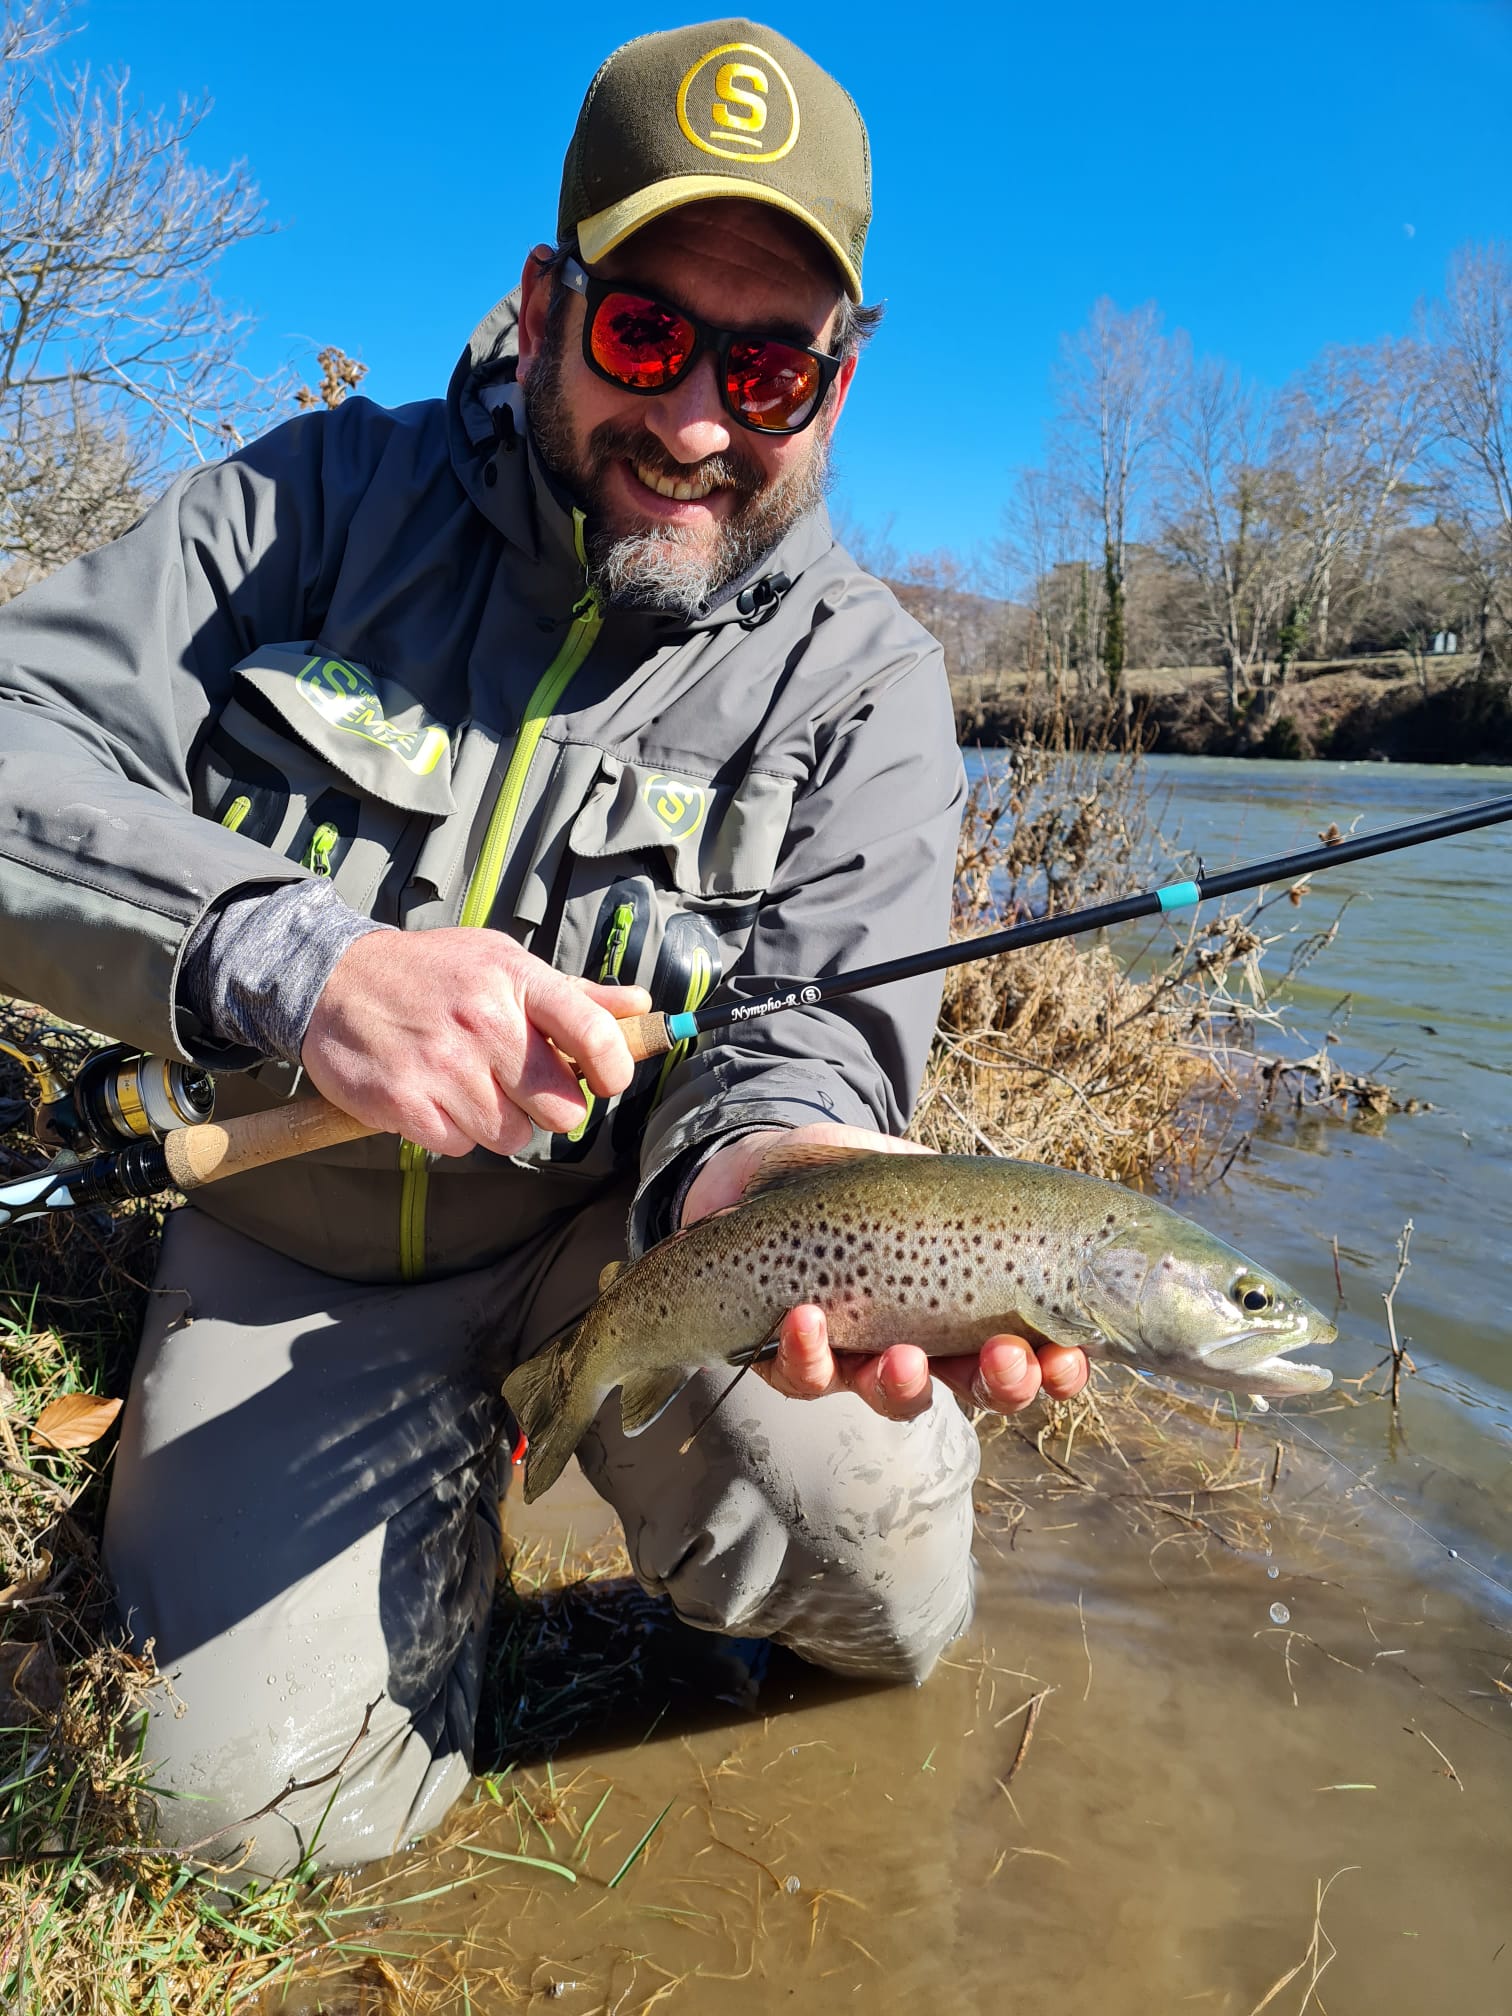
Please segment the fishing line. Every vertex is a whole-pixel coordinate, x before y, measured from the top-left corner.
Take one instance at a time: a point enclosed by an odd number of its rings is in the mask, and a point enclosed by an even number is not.
[[[1450,1546],[1418,1519],[1357,1471],[1303,1427],[1295,1416],[1272,1415],[1271,1420],[1276,1423],[1283,1419],[1321,1453],[1345,1470],[1354,1480],[1420,1533],[1436,1548],[1441,1548],[1452,1561],[1478,1575],[1505,1597],[1512,1601],[1512,1589],[1457,1549]]]

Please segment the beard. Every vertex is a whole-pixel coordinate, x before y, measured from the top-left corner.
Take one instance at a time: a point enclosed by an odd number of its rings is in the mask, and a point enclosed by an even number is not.
[[[605,608],[661,612],[689,622],[722,599],[723,592],[772,552],[795,523],[822,502],[830,481],[828,434],[813,426],[809,456],[775,479],[739,446],[737,423],[729,450],[691,465],[678,462],[648,429],[617,422],[600,423],[578,454],[563,382],[565,317],[552,316],[543,348],[523,388],[527,415],[536,448],[547,468],[577,496],[588,517],[585,545],[588,584]],[[620,534],[605,528],[607,477],[612,464],[623,460],[675,482],[710,481],[732,492],[734,503],[727,515],[705,527],[662,524]]]

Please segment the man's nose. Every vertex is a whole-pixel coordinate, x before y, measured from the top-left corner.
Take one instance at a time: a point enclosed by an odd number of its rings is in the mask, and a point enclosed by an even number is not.
[[[694,464],[709,456],[726,452],[731,444],[731,424],[720,397],[714,357],[706,354],[680,383],[647,402],[647,425],[671,455],[684,464]]]

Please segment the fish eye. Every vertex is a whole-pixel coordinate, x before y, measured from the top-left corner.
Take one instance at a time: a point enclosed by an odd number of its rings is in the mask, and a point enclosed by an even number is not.
[[[1234,1284],[1233,1295],[1245,1311],[1252,1313],[1261,1313],[1273,1307],[1274,1297],[1269,1287],[1254,1277],[1242,1277]]]

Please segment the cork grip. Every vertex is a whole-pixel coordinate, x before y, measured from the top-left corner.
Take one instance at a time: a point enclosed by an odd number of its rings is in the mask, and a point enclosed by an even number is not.
[[[666,1053],[672,1048],[673,1043],[666,1014],[654,1012],[621,1020],[619,1026],[632,1056],[637,1062]]]
[[[270,1110],[234,1118],[222,1124],[212,1122],[185,1127],[165,1135],[161,1146],[175,1185],[186,1191],[222,1178],[381,1131],[320,1099],[303,1099]]]
[[[182,1190],[382,1131],[344,1112],[321,1098],[307,1098],[255,1114],[236,1117],[224,1123],[206,1123],[178,1129],[162,1138],[163,1153],[173,1181]],[[619,1025],[636,1062],[666,1053],[673,1046],[665,1014],[652,1013],[623,1019]]]

